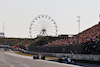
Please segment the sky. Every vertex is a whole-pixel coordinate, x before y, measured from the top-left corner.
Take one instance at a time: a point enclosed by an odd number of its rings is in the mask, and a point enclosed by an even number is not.
[[[3,32],[3,22],[4,24],[5,30],[4,28],[5,36],[7,37],[24,38],[28,38],[29,36],[29,31],[30,25],[33,19],[39,15],[44,14],[48,15],[52,18],[53,18],[57,25],[58,29],[58,35],[63,34],[77,34],[78,32],[78,24],[77,20],[78,20],[77,16],[80,16],[80,32],[82,32],[82,31],[87,29],[97,24],[98,24],[99,20],[100,20],[99,16],[100,12],[100,0],[0,0],[0,32]]]

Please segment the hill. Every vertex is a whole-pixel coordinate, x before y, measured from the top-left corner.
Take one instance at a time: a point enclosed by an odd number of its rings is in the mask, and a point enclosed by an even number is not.
[[[0,38],[0,44],[4,44],[7,45],[5,44],[12,45],[18,45],[18,44],[26,46],[26,47],[31,46],[41,46],[48,43],[49,42],[50,42],[57,39],[57,37],[53,37],[47,36],[46,37],[42,37],[33,39],[25,38]]]

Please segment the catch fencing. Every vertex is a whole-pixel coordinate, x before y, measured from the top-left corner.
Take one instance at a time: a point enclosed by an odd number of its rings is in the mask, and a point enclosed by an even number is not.
[[[62,45],[64,46],[32,46],[28,48],[30,52],[31,51],[38,52],[51,53],[71,53],[80,54],[84,53],[84,45],[70,45],[66,46]]]

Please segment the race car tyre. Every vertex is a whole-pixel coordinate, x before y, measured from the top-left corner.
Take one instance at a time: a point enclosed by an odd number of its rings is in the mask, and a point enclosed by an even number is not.
[[[58,59],[58,62],[62,63],[64,61],[62,59]]]
[[[42,56],[41,59],[45,60],[45,56]]]
[[[33,59],[36,59],[35,55],[34,57],[33,55]]]

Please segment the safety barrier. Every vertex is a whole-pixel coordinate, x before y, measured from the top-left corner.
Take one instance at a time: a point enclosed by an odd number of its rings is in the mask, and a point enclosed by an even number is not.
[[[29,54],[34,54],[32,55],[36,54],[34,55],[39,54],[46,56],[57,57],[63,56],[62,55],[66,56],[70,56],[71,58],[79,60],[83,60],[96,61],[100,61],[100,55],[88,54],[74,54],[62,53],[48,53],[38,52],[28,51],[24,50],[20,50],[21,52]]]

